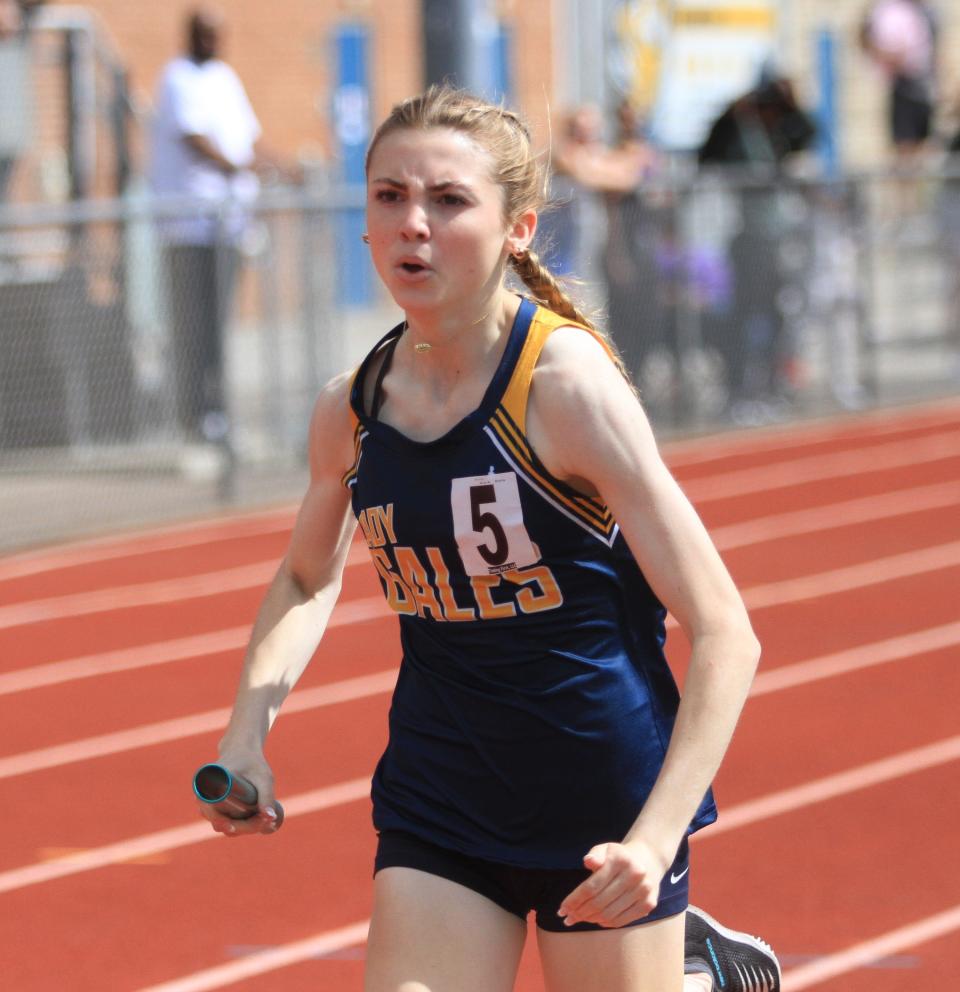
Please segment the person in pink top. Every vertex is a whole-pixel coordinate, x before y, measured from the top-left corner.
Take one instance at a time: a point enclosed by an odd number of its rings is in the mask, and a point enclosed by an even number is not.
[[[890,84],[889,119],[890,134],[899,166],[913,166],[930,137],[936,93],[936,47],[938,27],[935,13],[925,0],[875,0],[868,9],[861,26],[861,42],[865,50],[884,72]]]

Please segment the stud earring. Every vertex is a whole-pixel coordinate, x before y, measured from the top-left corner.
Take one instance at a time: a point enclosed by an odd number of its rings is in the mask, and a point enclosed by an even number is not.
[[[361,239],[365,244],[370,245],[370,238],[368,233],[361,233]]]

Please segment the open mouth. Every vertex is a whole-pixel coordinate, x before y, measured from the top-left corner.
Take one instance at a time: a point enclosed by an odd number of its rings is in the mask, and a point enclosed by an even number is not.
[[[404,262],[399,266],[406,272],[413,274],[426,271],[427,267],[419,263],[411,262]]]

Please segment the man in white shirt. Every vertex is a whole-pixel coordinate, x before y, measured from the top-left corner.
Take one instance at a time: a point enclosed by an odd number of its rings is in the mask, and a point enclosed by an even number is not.
[[[166,65],[159,83],[153,125],[150,170],[151,183],[157,196],[180,198],[182,207],[174,217],[162,217],[158,228],[163,240],[169,291],[178,416],[182,428],[195,440],[224,441],[228,432],[223,380],[223,335],[239,263],[238,243],[247,220],[248,209],[260,187],[254,168],[261,128],[241,81],[232,68],[219,58],[225,20],[217,9],[204,7],[191,14],[187,22],[187,52]]]

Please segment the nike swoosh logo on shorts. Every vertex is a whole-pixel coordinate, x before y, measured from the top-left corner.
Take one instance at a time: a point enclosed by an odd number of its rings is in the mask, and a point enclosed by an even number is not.
[[[678,874],[675,874],[671,872],[670,879],[671,884],[676,884],[686,875],[689,870],[689,864],[683,871]]]

